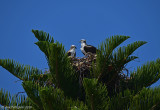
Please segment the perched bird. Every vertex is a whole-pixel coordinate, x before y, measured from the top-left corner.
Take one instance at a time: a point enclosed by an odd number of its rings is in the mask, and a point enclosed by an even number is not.
[[[68,56],[75,57],[76,56],[76,52],[75,49],[77,49],[75,45],[71,45],[70,50],[67,52]]]
[[[80,44],[81,42],[81,48],[80,49],[85,56],[88,52],[89,52],[93,54],[96,54],[96,49],[97,51],[96,47],[92,46],[93,45],[88,45],[86,44],[86,40],[85,39],[81,39]]]

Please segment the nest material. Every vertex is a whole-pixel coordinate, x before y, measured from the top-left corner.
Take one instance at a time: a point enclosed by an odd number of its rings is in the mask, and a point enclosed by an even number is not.
[[[96,59],[97,55],[96,54],[88,53],[83,57],[82,58],[78,57],[72,57],[71,59],[71,63],[73,67],[76,71],[76,73],[80,73],[78,74],[83,75],[83,77],[88,76],[90,75],[91,67],[94,66],[96,66]],[[93,64],[94,62],[94,65]]]
[[[89,75],[92,68],[90,67],[95,66],[96,66],[96,59],[97,55],[96,54],[88,53],[86,53],[88,54],[83,57],[70,57],[71,59],[71,63],[73,67],[76,71],[78,73],[86,75],[88,74]],[[127,69],[126,68],[122,71],[126,71],[127,73],[125,74],[124,72],[120,72],[118,75],[120,79],[126,79],[126,81],[131,78],[128,77],[128,73],[129,74]],[[117,67],[113,67],[112,63],[111,65],[108,65],[108,70],[111,71],[113,71],[111,70],[116,68]]]

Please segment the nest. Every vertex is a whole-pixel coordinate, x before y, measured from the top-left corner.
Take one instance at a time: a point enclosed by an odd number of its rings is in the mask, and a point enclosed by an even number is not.
[[[96,67],[96,60],[97,56],[96,54],[88,53],[83,57],[70,57],[71,61],[71,63],[73,67],[76,71],[76,73],[81,73],[79,74],[87,75],[87,77],[90,73],[92,69],[92,66]],[[129,79],[128,74],[129,74],[127,69],[125,68],[122,70],[127,72],[126,73],[122,72],[121,71],[118,75],[120,79],[126,79],[126,81]],[[111,71],[111,70],[116,68],[115,66],[111,64],[112,65],[108,65],[108,70]]]
[[[92,73],[93,71],[93,67],[96,67],[96,60],[97,56],[96,54],[88,53],[86,53],[88,54],[83,57],[71,57],[70,60],[71,58],[71,63],[73,67],[76,71],[76,72],[79,76],[80,85],[81,83],[82,85],[82,81],[84,77],[91,78]],[[129,74],[127,69],[125,67],[122,71],[118,71],[116,66],[113,64],[109,64],[108,67],[108,72],[114,72],[112,71],[116,72],[115,76],[113,76],[110,78],[109,79],[109,75],[113,75],[112,74],[108,74],[108,76],[103,76],[105,77],[102,81],[102,83],[104,79],[104,82],[107,82],[106,85],[108,89],[112,94],[112,91],[118,92],[119,90],[120,92],[123,87],[121,87],[127,85],[127,84],[130,79],[130,77],[128,77],[128,73]],[[122,80],[124,85],[122,85],[120,83]]]
[[[89,77],[90,75],[90,71],[91,73],[92,66],[96,66],[96,59],[97,55],[96,54],[88,53],[83,57],[71,57],[71,63],[76,72],[77,73],[78,73],[83,77]]]

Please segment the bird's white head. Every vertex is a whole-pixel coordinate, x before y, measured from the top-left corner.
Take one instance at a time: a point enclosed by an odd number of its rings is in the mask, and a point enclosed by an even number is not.
[[[75,45],[71,45],[71,49],[77,49]]]
[[[81,43],[85,43],[86,45],[86,40],[85,39],[81,39],[80,42]]]
[[[82,49],[85,45],[87,45],[86,42],[86,40],[85,39],[81,39],[80,41]]]
[[[81,39],[80,41],[82,49],[85,45],[87,45],[86,42],[86,40],[85,39]]]

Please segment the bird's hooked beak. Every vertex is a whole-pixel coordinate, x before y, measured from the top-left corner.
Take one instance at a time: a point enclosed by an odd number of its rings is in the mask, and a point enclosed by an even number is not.
[[[77,47],[74,48],[77,49]]]
[[[81,43],[81,40],[78,42]]]

